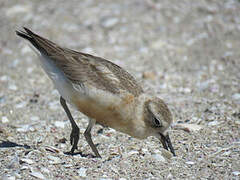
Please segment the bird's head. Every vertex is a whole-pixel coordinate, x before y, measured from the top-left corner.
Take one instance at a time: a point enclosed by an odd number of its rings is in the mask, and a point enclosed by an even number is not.
[[[169,150],[171,151],[174,156],[175,156],[175,154],[169,135],[167,131],[172,122],[172,115],[166,104],[165,105],[164,101],[156,97],[154,97],[144,103],[144,119],[145,125],[151,129],[151,134],[159,139],[160,139],[161,142],[164,148],[164,149]]]

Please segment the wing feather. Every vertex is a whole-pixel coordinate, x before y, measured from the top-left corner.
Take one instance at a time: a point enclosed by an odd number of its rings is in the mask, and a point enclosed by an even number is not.
[[[75,85],[81,85],[87,84],[101,90],[108,91],[114,94],[118,94],[122,91],[126,91],[136,96],[140,95],[143,91],[142,87],[138,83],[133,76],[123,69],[117,65],[105,59],[76,51],[61,47],[54,43],[34,33],[28,29],[24,28],[26,32],[21,31],[17,31],[18,35],[28,40],[44,55],[49,57],[63,72],[70,81]]]

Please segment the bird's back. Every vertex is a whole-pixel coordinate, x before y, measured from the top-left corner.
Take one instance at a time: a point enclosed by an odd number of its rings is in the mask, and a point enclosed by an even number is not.
[[[107,91],[114,94],[118,94],[121,90],[129,92],[135,96],[139,96],[143,91],[141,87],[132,75],[117,65],[105,59],[87,54],[79,52],[65,48],[63,48],[52,42],[34,33],[28,29],[24,28],[26,32],[17,31],[18,35],[30,41],[35,48],[40,51],[41,54],[49,58],[49,60],[53,61],[55,64],[73,84],[79,85],[83,83],[86,83],[99,89]]]
[[[32,32],[28,29],[24,28],[26,32],[17,31],[17,34],[25,39],[29,40],[34,47],[40,52],[40,57],[43,68],[51,79],[62,97],[72,104],[80,111],[91,118],[95,118],[99,124],[109,126],[118,129],[120,123],[125,123],[123,117],[127,118],[128,114],[131,114],[134,103],[134,99],[143,93],[141,86],[137,82],[129,73],[117,65],[109,61],[102,58],[83,53],[60,47],[54,43]],[[115,119],[115,122],[110,120]],[[121,131],[125,131],[120,129],[119,129]]]

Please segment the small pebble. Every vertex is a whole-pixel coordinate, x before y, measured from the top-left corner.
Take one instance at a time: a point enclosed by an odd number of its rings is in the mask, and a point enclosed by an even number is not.
[[[80,168],[78,171],[78,175],[81,177],[86,177],[87,176],[86,171],[87,173],[87,169],[85,168]]]
[[[192,161],[186,161],[188,162],[184,162],[189,165],[194,165],[196,163]]]
[[[48,158],[50,160],[49,163],[52,164],[60,164],[61,163],[61,159],[57,157],[49,155]]]
[[[129,157],[130,156],[135,154],[139,154],[139,152],[137,151],[133,151],[135,150],[128,152]]]
[[[86,47],[81,50],[81,51],[85,53],[94,54],[94,50],[90,47]]]
[[[27,73],[30,74],[33,72],[33,68],[32,67],[28,67],[30,68],[27,68]]]
[[[102,23],[102,26],[106,28],[110,28],[116,25],[119,21],[119,19],[114,17],[109,18],[105,19]]]
[[[55,121],[54,124],[56,127],[63,128],[65,127],[66,122],[60,121]]]
[[[227,151],[223,153],[222,156],[229,156],[231,153],[231,151]]]
[[[186,131],[186,132],[197,131],[201,130],[203,127],[203,126],[195,124],[192,124],[182,123],[180,124],[173,124],[172,127],[174,129],[180,129]]]
[[[151,156],[157,161],[164,162],[166,162],[166,160],[162,155],[158,154],[155,154]]]
[[[56,111],[59,107],[59,102],[58,101],[54,101],[49,103],[49,108],[54,111]]]
[[[25,107],[27,104],[28,103],[24,101],[15,105],[16,109],[19,109]]]
[[[8,123],[9,121],[7,117],[5,116],[3,116],[2,119],[2,123]]]
[[[66,145],[65,144],[61,144],[60,143],[59,148],[64,149],[65,149]]]
[[[215,126],[221,123],[218,121],[212,121],[207,124],[210,126]]]
[[[19,163],[19,158],[17,154],[17,152],[14,157],[11,161],[8,166],[9,169],[14,169],[18,167]],[[7,159],[9,159],[8,157]],[[11,158],[12,158],[12,157],[11,156]]]
[[[61,138],[63,139],[59,139],[58,142],[61,143],[66,143],[67,141],[67,139],[65,138]]]
[[[144,72],[142,76],[145,80],[146,79],[155,80],[156,78],[156,74],[154,72],[150,72],[146,71],[148,72]]]
[[[171,179],[170,180],[174,179],[172,174],[170,174],[172,173],[168,174],[167,179]]]
[[[235,100],[240,100],[240,93],[234,93],[236,94],[232,95],[232,98]]]
[[[50,169],[49,171],[46,167],[42,167],[41,170],[43,172],[49,174],[50,173]]]
[[[179,92],[186,93],[190,93],[192,90],[189,88],[180,87],[178,90]]]
[[[235,120],[235,124],[240,125],[240,120],[237,120],[236,122]]]
[[[14,91],[18,90],[18,87],[14,84],[10,84],[8,87],[9,89]]]
[[[18,128],[16,129],[18,133],[19,132],[25,132],[34,131],[35,130],[32,126],[27,124],[28,125],[22,125]]]
[[[2,76],[1,76],[0,80],[4,82],[8,80],[9,79],[8,76],[4,75]]]
[[[60,153],[60,150],[58,148],[51,146],[45,146],[45,150],[48,151],[55,153]]]
[[[34,162],[34,161],[30,159],[23,158],[19,161],[22,162],[29,164],[33,164]]]
[[[73,166],[72,164],[65,164],[63,165],[65,168],[69,168]]]
[[[8,9],[7,8],[6,15],[9,16],[13,16],[17,15],[21,13],[27,13],[31,10],[31,6],[27,5],[22,5],[18,4],[20,5],[15,5],[12,7]]]
[[[24,165],[22,166],[21,166],[20,170],[24,170],[29,169],[29,167],[25,165]]]
[[[167,159],[171,159],[173,156],[173,154],[169,151],[165,149],[161,149],[161,153],[164,158]]]
[[[46,179],[44,175],[40,172],[32,171],[34,172],[32,172],[29,174],[37,178],[42,179]]]

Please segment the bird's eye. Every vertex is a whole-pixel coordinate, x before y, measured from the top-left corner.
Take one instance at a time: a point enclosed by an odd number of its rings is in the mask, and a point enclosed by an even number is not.
[[[160,121],[160,120],[155,117],[154,118],[154,122],[157,127],[161,127],[162,125]]]

